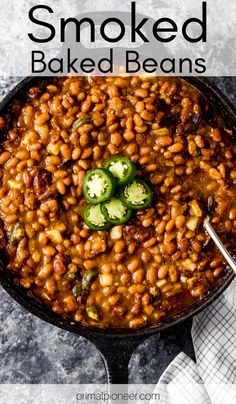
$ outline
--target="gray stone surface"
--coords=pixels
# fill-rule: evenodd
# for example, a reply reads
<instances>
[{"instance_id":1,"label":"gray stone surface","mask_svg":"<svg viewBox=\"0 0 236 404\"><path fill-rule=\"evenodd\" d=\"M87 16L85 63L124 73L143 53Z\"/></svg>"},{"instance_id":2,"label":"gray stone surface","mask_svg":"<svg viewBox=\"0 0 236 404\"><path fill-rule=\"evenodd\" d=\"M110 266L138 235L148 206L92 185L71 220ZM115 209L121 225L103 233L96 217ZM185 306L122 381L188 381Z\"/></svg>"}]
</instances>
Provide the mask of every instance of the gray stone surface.
<instances>
[{"instance_id":1,"label":"gray stone surface","mask_svg":"<svg viewBox=\"0 0 236 404\"><path fill-rule=\"evenodd\" d=\"M9 297L0 286L0 383L106 383L105 369L101 358L94 346L83 338L59 329L46 323L30 314ZM133 355L130 364L130 383L156 383L162 372L174 357L183 350L193 358L193 353L190 335L191 321L170 331L167 335L161 336L157 335L150 338L143 343ZM213 80L236 105L236 78L214 78ZM17 79L0 79L0 95L1 99L7 92Z\"/></svg>"}]
</instances>

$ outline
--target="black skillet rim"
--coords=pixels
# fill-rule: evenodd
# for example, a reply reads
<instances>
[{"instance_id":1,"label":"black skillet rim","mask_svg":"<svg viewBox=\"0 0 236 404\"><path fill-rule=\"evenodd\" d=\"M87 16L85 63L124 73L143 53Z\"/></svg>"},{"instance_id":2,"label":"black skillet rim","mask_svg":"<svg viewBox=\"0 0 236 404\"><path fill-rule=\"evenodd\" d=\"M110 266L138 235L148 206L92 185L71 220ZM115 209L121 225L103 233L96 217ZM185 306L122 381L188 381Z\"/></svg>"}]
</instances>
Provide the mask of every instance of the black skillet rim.
<instances>
[{"instance_id":1,"label":"black skillet rim","mask_svg":"<svg viewBox=\"0 0 236 404\"><path fill-rule=\"evenodd\" d=\"M167 317L163 322L138 329L118 328L104 328L86 327L58 315L42 304L37 302L34 298L29 297L26 290L15 283L10 273L4 269L4 264L0 260L0 283L4 290L18 303L28 311L41 319L62 329L87 337L115 337L120 339L124 338L141 337L150 336L158 332L166 330L179 324L206 308L221 295L235 277L234 273L229 269L214 288L208 291L201 300L196 302L192 305L170 317ZM207 96L210 101L219 111L225 121L232 130L236 130L236 109L222 92L205 78L199 77L182 77L187 81L198 89L203 95L207 92ZM26 77L17 84L6 96L0 103L0 112L4 112L11 103L23 91L30 87L34 82L48 80L48 78L42 77Z\"/></svg>"}]
</instances>

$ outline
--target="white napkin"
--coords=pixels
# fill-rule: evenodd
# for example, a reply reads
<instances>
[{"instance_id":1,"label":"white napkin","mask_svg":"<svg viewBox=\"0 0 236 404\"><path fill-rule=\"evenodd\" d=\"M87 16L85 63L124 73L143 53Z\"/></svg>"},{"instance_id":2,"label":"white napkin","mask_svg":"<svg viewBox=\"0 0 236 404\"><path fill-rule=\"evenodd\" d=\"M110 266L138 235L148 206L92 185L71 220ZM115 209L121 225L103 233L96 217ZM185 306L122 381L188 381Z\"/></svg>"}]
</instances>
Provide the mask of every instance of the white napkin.
<instances>
[{"instance_id":1,"label":"white napkin","mask_svg":"<svg viewBox=\"0 0 236 404\"><path fill-rule=\"evenodd\" d=\"M193 321L192 332L193 343L196 357L196 363L182 352L173 360L161 377L157 387L162 394L163 404L232 404L236 403L236 278L223 294L213 304L198 315L194 317Z\"/></svg>"}]
</instances>

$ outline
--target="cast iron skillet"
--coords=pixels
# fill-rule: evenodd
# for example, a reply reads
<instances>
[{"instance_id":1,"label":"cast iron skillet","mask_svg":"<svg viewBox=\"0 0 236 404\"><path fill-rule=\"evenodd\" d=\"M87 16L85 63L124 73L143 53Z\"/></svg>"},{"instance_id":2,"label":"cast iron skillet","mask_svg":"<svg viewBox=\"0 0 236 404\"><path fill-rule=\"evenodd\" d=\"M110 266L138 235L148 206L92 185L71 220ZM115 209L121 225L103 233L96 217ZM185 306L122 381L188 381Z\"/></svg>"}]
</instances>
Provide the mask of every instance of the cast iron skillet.
<instances>
[{"instance_id":1,"label":"cast iron skillet","mask_svg":"<svg viewBox=\"0 0 236 404\"><path fill-rule=\"evenodd\" d=\"M4 263L4 259L0 259L0 284L9 294L14 299L27 310L43 320L56 326L84 337L93 343L98 349L104 361L109 383L118 384L128 384L128 365L132 354L139 344L152 335L169 329L169 328L181 323L185 320L198 313L205 308L217 298L227 287L234 277L234 275L230 269L226 270L224 276L220 279L216 287L208 292L202 299L171 317L166 318L155 326L148 326L141 329L109 329L87 328L63 318L51 311L45 306L27 295L27 291L23 288L15 284L11 275L5 268ZM192 77L186 79L208 98L226 122L229 129L236 131L236 111L226 97L214 86L206 78ZM28 88L38 82L47 79L27 77L12 89L0 104L0 115L6 115L14 99L22 100Z\"/></svg>"}]
</instances>

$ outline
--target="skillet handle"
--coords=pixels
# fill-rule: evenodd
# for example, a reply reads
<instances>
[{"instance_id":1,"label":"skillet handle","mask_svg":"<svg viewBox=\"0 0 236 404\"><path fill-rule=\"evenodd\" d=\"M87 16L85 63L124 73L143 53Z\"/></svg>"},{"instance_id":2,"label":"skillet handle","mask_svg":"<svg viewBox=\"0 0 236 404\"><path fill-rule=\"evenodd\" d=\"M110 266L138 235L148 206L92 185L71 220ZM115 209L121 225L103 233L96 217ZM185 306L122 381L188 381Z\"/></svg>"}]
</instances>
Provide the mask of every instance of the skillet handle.
<instances>
[{"instance_id":1,"label":"skillet handle","mask_svg":"<svg viewBox=\"0 0 236 404\"><path fill-rule=\"evenodd\" d=\"M104 362L107 375L108 384L128 384L128 367L131 357L133 353L137 348L147 337L140 337L130 338L129 337L123 338L101 337L98 339L90 339L92 343L96 346L100 353Z\"/></svg>"}]
</instances>

